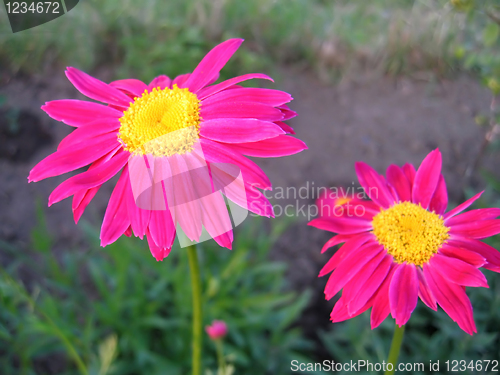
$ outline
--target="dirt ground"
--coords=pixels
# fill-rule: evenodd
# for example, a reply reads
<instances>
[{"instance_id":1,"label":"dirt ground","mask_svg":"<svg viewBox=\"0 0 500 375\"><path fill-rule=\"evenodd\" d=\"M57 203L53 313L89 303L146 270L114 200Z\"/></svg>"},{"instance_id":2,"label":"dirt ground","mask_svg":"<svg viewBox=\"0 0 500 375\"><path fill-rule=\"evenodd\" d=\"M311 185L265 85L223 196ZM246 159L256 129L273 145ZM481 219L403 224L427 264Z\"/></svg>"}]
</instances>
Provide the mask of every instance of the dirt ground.
<instances>
[{"instance_id":1,"label":"dirt ground","mask_svg":"<svg viewBox=\"0 0 500 375\"><path fill-rule=\"evenodd\" d=\"M475 160L483 137L483 131L473 121L475 114L488 111L490 98L488 92L470 78L462 76L450 81L425 82L406 79L383 78L365 79L361 82L351 81L334 86L322 84L313 74L284 69L278 87L291 93L295 99L290 106L300 115L290 122L301 139L305 141L309 149L300 154L284 158L256 160L273 181L274 193L267 194L276 206L277 216L288 203L296 207L287 212L297 212L296 220L279 240L273 251L273 257L291 263L289 275L293 288L315 288L314 298L319 302L326 279L318 279L316 275L329 256L319 254L322 244L329 238L328 234L305 225L308 210L314 204L316 187L357 187L354 164L358 160L366 161L382 174L389 164L419 163L430 150L439 147L443 154L444 173L452 200L462 199L465 169ZM14 245L21 251L29 247L30 233L35 223L35 202L38 198L45 205L51 191L68 176L52 178L41 182L28 184L27 177L30 170L37 162L55 150L58 143L72 128L49 118L39 107L47 101L65 98L82 98L66 79L61 70L48 77L16 77L0 76L0 93L7 101L0 113L0 239ZM74 224L71 212L71 200L67 199L45 210L49 230L56 239L56 246L60 249L76 248L84 242L80 228ZM100 191L84 215L85 219L98 225L101 221L114 183L109 181ZM321 315L324 322L310 321L312 325L327 324L331 305L323 302L314 305L326 310L320 314L309 314L309 319L314 320ZM484 185L476 173L470 182L479 190ZM297 199L288 188L288 198L277 194L288 187L296 187ZM485 161L485 165L494 166L500 161L499 157ZM17 123L12 122L13 111L17 111ZM106 80L106 71L99 77Z\"/></svg>"}]
</instances>

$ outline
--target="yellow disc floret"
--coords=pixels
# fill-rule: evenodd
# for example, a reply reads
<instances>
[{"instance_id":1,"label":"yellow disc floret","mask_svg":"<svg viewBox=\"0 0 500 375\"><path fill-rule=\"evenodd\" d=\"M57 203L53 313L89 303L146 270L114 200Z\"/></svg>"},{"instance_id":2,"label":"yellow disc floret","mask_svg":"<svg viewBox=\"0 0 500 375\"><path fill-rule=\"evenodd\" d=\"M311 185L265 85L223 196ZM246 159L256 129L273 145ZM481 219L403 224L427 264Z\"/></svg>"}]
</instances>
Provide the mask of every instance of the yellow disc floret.
<instances>
[{"instance_id":1,"label":"yellow disc floret","mask_svg":"<svg viewBox=\"0 0 500 375\"><path fill-rule=\"evenodd\" d=\"M194 144L199 137L200 114L200 102L195 94L185 88L181 89L174 85L172 89L168 88L162 89L154 88L150 93L146 90L141 97L136 97L134 101L119 120L121 124L118 135L120 141L125 149L134 154L151 154L159 157L186 153L192 150Z\"/></svg>"},{"instance_id":2,"label":"yellow disc floret","mask_svg":"<svg viewBox=\"0 0 500 375\"><path fill-rule=\"evenodd\" d=\"M444 221L442 217L421 207L422 206L409 202L402 202L380 212L373 219L373 232L377 239L394 258L395 262L402 263L406 262L421 266L430 260L430 259L444 243L448 237L449 228L444 225Z\"/></svg>"}]
</instances>

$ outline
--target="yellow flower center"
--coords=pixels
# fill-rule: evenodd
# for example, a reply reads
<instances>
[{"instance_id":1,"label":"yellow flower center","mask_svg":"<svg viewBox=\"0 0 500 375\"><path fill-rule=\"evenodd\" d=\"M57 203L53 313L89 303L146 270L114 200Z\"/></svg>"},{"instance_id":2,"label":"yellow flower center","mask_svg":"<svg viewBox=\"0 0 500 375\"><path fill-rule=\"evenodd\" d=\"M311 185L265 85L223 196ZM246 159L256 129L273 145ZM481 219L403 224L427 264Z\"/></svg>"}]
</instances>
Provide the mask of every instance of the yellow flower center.
<instances>
[{"instance_id":1,"label":"yellow flower center","mask_svg":"<svg viewBox=\"0 0 500 375\"><path fill-rule=\"evenodd\" d=\"M394 258L395 262L402 263L407 262L420 266L429 261L431 257L435 254L449 236L448 234L449 228L445 226L442 217L432 212L428 211L420 206L410 202L402 202L382 211L374 216L372 223L373 227L373 232L377 239Z\"/></svg>"},{"instance_id":2,"label":"yellow flower center","mask_svg":"<svg viewBox=\"0 0 500 375\"><path fill-rule=\"evenodd\" d=\"M119 120L121 124L118 135L120 141L125 149L132 153L141 155L150 154L160 157L186 153L191 151L195 142L199 139L200 109L200 102L195 94L190 92L187 88L181 89L174 85L172 89L168 88L162 89L154 88L151 92L145 91L141 97L136 97L134 101Z\"/></svg>"}]
</instances>

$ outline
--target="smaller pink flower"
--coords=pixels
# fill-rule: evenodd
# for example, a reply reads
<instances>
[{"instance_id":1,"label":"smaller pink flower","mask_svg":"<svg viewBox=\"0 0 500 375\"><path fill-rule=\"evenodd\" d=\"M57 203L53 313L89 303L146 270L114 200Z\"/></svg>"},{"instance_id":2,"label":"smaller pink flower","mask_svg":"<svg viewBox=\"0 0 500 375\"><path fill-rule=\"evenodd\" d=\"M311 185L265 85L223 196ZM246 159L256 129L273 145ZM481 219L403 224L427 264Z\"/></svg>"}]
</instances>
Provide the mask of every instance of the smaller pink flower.
<instances>
[{"instance_id":1,"label":"smaller pink flower","mask_svg":"<svg viewBox=\"0 0 500 375\"><path fill-rule=\"evenodd\" d=\"M220 320L214 320L210 326L206 326L205 330L212 340L215 340L223 338L227 334L228 330L227 326L225 322Z\"/></svg>"}]
</instances>

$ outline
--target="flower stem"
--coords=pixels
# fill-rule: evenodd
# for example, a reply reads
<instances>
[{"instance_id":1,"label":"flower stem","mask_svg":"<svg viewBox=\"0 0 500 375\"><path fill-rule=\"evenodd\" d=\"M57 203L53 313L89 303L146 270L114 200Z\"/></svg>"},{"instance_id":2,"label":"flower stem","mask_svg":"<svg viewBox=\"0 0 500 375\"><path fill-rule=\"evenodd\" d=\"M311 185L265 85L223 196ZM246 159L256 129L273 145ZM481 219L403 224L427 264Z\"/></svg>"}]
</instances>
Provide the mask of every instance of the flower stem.
<instances>
[{"instance_id":1,"label":"flower stem","mask_svg":"<svg viewBox=\"0 0 500 375\"><path fill-rule=\"evenodd\" d=\"M220 339L215 340L215 341L217 352L219 371L223 374L221 375L226 375L226 364L223 351L223 341L224 340Z\"/></svg>"},{"instance_id":2,"label":"flower stem","mask_svg":"<svg viewBox=\"0 0 500 375\"><path fill-rule=\"evenodd\" d=\"M191 278L192 290L193 312L193 322L192 326L193 330L192 341L192 375L201 375L201 361L202 339L202 314L200 273L196 249L195 245L192 245L187 248Z\"/></svg>"},{"instance_id":3,"label":"flower stem","mask_svg":"<svg viewBox=\"0 0 500 375\"><path fill-rule=\"evenodd\" d=\"M394 372L398 363L398 359L403 338L405 329L405 324L401 328L396 324L388 358L387 365L392 363L392 372L388 368L385 372L385 375L392 375Z\"/></svg>"}]
</instances>

